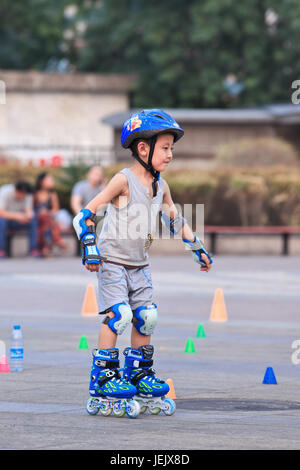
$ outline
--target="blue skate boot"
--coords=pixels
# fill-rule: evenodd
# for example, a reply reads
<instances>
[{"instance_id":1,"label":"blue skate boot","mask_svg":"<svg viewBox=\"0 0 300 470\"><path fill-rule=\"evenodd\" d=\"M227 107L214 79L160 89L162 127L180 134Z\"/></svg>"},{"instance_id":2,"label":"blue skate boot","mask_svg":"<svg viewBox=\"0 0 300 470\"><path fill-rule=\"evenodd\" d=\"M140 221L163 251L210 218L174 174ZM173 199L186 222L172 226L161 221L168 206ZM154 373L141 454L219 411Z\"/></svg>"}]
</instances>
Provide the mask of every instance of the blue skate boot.
<instances>
[{"instance_id":1,"label":"blue skate boot","mask_svg":"<svg viewBox=\"0 0 300 470\"><path fill-rule=\"evenodd\" d=\"M169 391L169 385L155 376L155 371L152 367L153 363L152 359L154 350L153 345L144 345L137 349L127 348L124 351L125 360L124 373L123 377L136 387L137 391L137 395L134 397L140 404L142 414L148 409L151 414L159 414L161 410L167 415L171 415L175 412L176 408L175 402L171 399L164 397Z\"/></svg>"},{"instance_id":2,"label":"blue skate boot","mask_svg":"<svg viewBox=\"0 0 300 470\"><path fill-rule=\"evenodd\" d=\"M131 418L137 417L140 411L140 407L138 401L131 399L137 392L136 388L131 384L122 378L120 374L119 363L119 351L115 348L108 349L95 349L93 352L93 360L90 383L90 398L87 402L86 408L88 413L95 416L99 411L104 416L108 416L113 412L114 416L121 417L126 413Z\"/></svg>"}]
</instances>

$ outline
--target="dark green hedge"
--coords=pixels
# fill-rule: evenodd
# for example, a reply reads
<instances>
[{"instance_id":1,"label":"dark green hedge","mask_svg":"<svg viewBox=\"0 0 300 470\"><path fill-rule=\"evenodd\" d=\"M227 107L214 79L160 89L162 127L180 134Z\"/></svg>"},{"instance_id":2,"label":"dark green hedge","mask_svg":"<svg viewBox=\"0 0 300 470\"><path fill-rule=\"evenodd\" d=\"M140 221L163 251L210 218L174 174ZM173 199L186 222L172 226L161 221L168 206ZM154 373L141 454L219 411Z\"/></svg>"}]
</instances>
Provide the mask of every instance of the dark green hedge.
<instances>
[{"instance_id":1,"label":"dark green hedge","mask_svg":"<svg viewBox=\"0 0 300 470\"><path fill-rule=\"evenodd\" d=\"M200 171L196 170L167 171L163 176L169 184L174 202L181 204L205 204L205 224L213 225L300 225L300 171L298 167L278 167L249 169L241 168L231 168ZM30 166L22 166L12 163L0 165L0 185L13 182L20 178L26 179L33 184L37 175L42 171L48 170L54 175L62 207L69 209L70 194L73 186L78 180L83 179L87 168L83 166L73 166L66 168L38 168ZM122 167L115 166L104 169L107 181Z\"/></svg>"}]
</instances>

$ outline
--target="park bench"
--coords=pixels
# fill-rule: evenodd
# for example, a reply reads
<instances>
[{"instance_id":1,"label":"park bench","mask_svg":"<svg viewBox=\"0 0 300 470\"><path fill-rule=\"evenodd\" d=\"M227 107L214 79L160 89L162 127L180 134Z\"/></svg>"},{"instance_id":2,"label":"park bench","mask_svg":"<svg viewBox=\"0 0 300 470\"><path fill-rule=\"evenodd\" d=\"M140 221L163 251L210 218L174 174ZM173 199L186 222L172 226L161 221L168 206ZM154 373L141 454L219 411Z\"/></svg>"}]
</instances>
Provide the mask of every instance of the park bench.
<instances>
[{"instance_id":1,"label":"park bench","mask_svg":"<svg viewBox=\"0 0 300 470\"><path fill-rule=\"evenodd\" d=\"M280 236L282 240L281 255L289 255L289 241L291 235L300 235L300 226L250 226L246 227L234 226L210 226L206 225L204 230L205 236L210 238L210 251L213 255L218 254L218 236L235 235L245 236L249 235L262 236ZM74 237L76 240L76 255L79 256L81 252L79 243L73 228L61 231L62 237ZM26 231L20 231L16 232L9 232L7 242L7 255L11 257L11 242L13 237L23 236L26 235Z\"/></svg>"},{"instance_id":2,"label":"park bench","mask_svg":"<svg viewBox=\"0 0 300 470\"><path fill-rule=\"evenodd\" d=\"M11 251L12 241L13 237L22 237L27 236L27 232L24 230L14 231L10 231L9 229L7 236L7 256L10 257L12 256L12 249ZM66 238L71 237L75 238L77 243L76 246L76 255L80 255L80 244L77 239L77 237L73 228L72 226L71 228L67 229L62 229L61 231L61 235L63 238L68 237Z\"/></svg>"},{"instance_id":3,"label":"park bench","mask_svg":"<svg viewBox=\"0 0 300 470\"><path fill-rule=\"evenodd\" d=\"M217 240L219 235L245 235L266 236L268 235L281 236L282 242L281 255L289 255L289 241L291 235L300 235L300 226L246 226L248 227L240 226L205 226L204 232L205 236L209 236L210 240L210 250L213 254L217 254L218 250L217 244Z\"/></svg>"}]
</instances>

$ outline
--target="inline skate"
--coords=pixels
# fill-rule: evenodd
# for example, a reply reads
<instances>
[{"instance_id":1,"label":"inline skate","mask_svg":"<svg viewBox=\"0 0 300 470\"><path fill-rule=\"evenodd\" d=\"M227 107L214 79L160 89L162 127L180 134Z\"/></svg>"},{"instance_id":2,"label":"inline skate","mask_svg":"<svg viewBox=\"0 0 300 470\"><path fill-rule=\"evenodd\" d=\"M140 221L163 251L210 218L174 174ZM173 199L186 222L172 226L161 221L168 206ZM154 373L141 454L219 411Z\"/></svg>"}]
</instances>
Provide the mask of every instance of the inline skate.
<instances>
[{"instance_id":1,"label":"inline skate","mask_svg":"<svg viewBox=\"0 0 300 470\"><path fill-rule=\"evenodd\" d=\"M95 349L93 352L93 363L91 372L90 387L90 397L87 402L86 408L89 415L96 415L99 411L102 416L109 416L112 412L115 417L121 417L126 413L131 418L136 418L140 412L140 404L132 398L137 392L136 387L121 377L119 366L119 351L114 347L109 349Z\"/></svg>"},{"instance_id":2,"label":"inline skate","mask_svg":"<svg viewBox=\"0 0 300 470\"><path fill-rule=\"evenodd\" d=\"M164 397L169 391L169 385L155 376L155 371L152 367L153 363L152 359L154 350L153 345L144 345L137 349L131 348L126 348L123 353L125 357L125 363L123 376L125 380L129 382L136 387L137 393L134 399L139 402L142 414L148 410L151 414L159 414L162 410L165 415L171 415L175 412L176 408L175 402L171 399Z\"/></svg>"}]
</instances>

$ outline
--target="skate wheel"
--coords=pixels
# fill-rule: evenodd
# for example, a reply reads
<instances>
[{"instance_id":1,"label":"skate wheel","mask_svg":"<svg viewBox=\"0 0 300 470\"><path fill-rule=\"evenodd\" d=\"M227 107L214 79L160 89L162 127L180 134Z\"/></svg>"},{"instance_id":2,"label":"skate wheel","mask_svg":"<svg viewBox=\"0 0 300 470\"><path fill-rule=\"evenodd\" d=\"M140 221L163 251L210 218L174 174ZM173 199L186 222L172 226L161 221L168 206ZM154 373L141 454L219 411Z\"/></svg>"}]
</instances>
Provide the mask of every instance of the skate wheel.
<instances>
[{"instance_id":1,"label":"skate wheel","mask_svg":"<svg viewBox=\"0 0 300 470\"><path fill-rule=\"evenodd\" d=\"M168 416L173 415L176 409L176 405L173 399L165 398L163 402L165 406L165 409L163 409L163 413Z\"/></svg>"},{"instance_id":2,"label":"skate wheel","mask_svg":"<svg viewBox=\"0 0 300 470\"><path fill-rule=\"evenodd\" d=\"M147 406L142 406L140 409L140 414L144 414L146 412L147 408Z\"/></svg>"},{"instance_id":3,"label":"skate wheel","mask_svg":"<svg viewBox=\"0 0 300 470\"><path fill-rule=\"evenodd\" d=\"M99 408L93 405L93 400L91 397L87 402L86 409L89 415L95 415L99 412Z\"/></svg>"},{"instance_id":4,"label":"skate wheel","mask_svg":"<svg viewBox=\"0 0 300 470\"><path fill-rule=\"evenodd\" d=\"M114 416L119 417L120 417L124 416L125 412L124 406L123 408L120 404L121 403L116 403L113 408L113 412Z\"/></svg>"},{"instance_id":5,"label":"skate wheel","mask_svg":"<svg viewBox=\"0 0 300 470\"><path fill-rule=\"evenodd\" d=\"M128 405L129 409L127 411L127 415L131 418L135 418L140 414L141 410L139 403L135 400L130 400L129 402L128 400Z\"/></svg>"},{"instance_id":6,"label":"skate wheel","mask_svg":"<svg viewBox=\"0 0 300 470\"><path fill-rule=\"evenodd\" d=\"M150 413L154 415L156 415L160 413L161 409L162 408L156 407L148 407Z\"/></svg>"},{"instance_id":7,"label":"skate wheel","mask_svg":"<svg viewBox=\"0 0 300 470\"><path fill-rule=\"evenodd\" d=\"M109 404L105 404L103 408L100 408L100 412L102 416L109 416L112 412L113 411L111 407L110 408Z\"/></svg>"}]
</instances>

